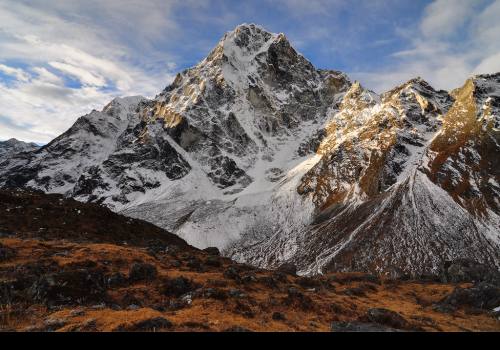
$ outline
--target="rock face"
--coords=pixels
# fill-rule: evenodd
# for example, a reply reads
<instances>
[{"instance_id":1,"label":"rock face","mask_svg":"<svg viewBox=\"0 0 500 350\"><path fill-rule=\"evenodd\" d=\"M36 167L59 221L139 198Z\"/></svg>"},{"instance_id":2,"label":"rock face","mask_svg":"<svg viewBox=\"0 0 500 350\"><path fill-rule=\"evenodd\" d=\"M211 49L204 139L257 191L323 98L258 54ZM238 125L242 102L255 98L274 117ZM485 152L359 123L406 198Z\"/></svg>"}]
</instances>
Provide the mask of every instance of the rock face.
<instances>
[{"instance_id":1,"label":"rock face","mask_svg":"<svg viewBox=\"0 0 500 350\"><path fill-rule=\"evenodd\" d=\"M94 111L80 118L68 131L38 150L17 154L0 163L0 187L26 187L69 196L81 201L103 203L115 211L151 222L177 234L199 248L217 247L227 256L262 267L278 267L286 263L296 266L299 274L313 274L331 270L362 270L395 275L436 273L444 261L467 258L497 269L500 265L499 140L500 74L472 77L463 87L452 92L437 91L419 77L379 96L340 72L317 69L293 48L283 34L272 34L255 25L241 25L224 36L208 56L197 65L178 74L173 83L152 100L136 97L115 99L100 112Z\"/></svg>"}]
</instances>

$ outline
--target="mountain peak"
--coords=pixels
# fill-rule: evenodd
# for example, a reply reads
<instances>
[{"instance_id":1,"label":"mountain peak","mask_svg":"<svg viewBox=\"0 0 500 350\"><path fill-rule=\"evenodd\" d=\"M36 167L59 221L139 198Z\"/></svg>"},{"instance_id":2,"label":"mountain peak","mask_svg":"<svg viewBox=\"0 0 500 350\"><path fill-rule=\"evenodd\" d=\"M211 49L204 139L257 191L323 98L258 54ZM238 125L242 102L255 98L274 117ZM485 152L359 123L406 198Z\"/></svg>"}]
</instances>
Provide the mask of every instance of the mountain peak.
<instances>
[{"instance_id":1,"label":"mountain peak","mask_svg":"<svg viewBox=\"0 0 500 350\"><path fill-rule=\"evenodd\" d=\"M236 65L240 62L247 62L251 61L260 53L266 51L279 35L269 32L262 27L254 24L239 24L231 31L225 33L218 43L206 58L198 64L204 65L208 62L219 66L223 62L231 62Z\"/></svg>"},{"instance_id":2,"label":"mountain peak","mask_svg":"<svg viewBox=\"0 0 500 350\"><path fill-rule=\"evenodd\" d=\"M138 105L142 100L145 100L145 97L137 95L137 96L116 97L104 107L103 111L106 111L113 106L118 106L122 107L126 109L130 108L130 107Z\"/></svg>"},{"instance_id":3,"label":"mountain peak","mask_svg":"<svg viewBox=\"0 0 500 350\"><path fill-rule=\"evenodd\" d=\"M415 92L415 90L418 94L422 94L426 96L438 92L425 80L422 77L418 76L407 81L384 93L382 95L383 98L391 98L396 96L400 96L402 93Z\"/></svg>"},{"instance_id":4,"label":"mountain peak","mask_svg":"<svg viewBox=\"0 0 500 350\"><path fill-rule=\"evenodd\" d=\"M4 141L0 141L2 144L11 146L20 145L30 145L37 146L35 143L31 142L27 142L19 140L15 138L11 138L9 139Z\"/></svg>"},{"instance_id":5,"label":"mountain peak","mask_svg":"<svg viewBox=\"0 0 500 350\"><path fill-rule=\"evenodd\" d=\"M416 77L411 79L401 84L392 90L397 90L407 88L412 88L410 87L416 88L420 88L429 89L433 91L435 91L435 89L425 80L422 77L418 76Z\"/></svg>"},{"instance_id":6,"label":"mountain peak","mask_svg":"<svg viewBox=\"0 0 500 350\"><path fill-rule=\"evenodd\" d=\"M145 97L138 95L134 95L136 96L117 97L112 100L112 102L118 104L126 106L132 105L133 104L137 104L141 101L145 99Z\"/></svg>"},{"instance_id":7,"label":"mountain peak","mask_svg":"<svg viewBox=\"0 0 500 350\"><path fill-rule=\"evenodd\" d=\"M224 55L230 58L233 57L241 61L245 57L253 58L260 52L265 51L274 40L279 38L279 35L270 32L261 27L254 24L243 24L236 27L233 31L226 33L219 44L223 49Z\"/></svg>"},{"instance_id":8,"label":"mountain peak","mask_svg":"<svg viewBox=\"0 0 500 350\"><path fill-rule=\"evenodd\" d=\"M500 80L500 72L495 72L497 73L487 74L477 74L472 76L471 79L474 80L492 80L496 81Z\"/></svg>"},{"instance_id":9,"label":"mountain peak","mask_svg":"<svg viewBox=\"0 0 500 350\"><path fill-rule=\"evenodd\" d=\"M19 140L15 138L11 138L4 141L0 141L0 156L3 157L17 153L35 150L40 147L36 144L31 142L26 142Z\"/></svg>"},{"instance_id":10,"label":"mountain peak","mask_svg":"<svg viewBox=\"0 0 500 350\"><path fill-rule=\"evenodd\" d=\"M343 108L352 108L357 109L364 108L369 105L372 105L380 101L380 97L374 92L362 86L360 82L356 80L351 86L344 96L342 103Z\"/></svg>"},{"instance_id":11,"label":"mountain peak","mask_svg":"<svg viewBox=\"0 0 500 350\"><path fill-rule=\"evenodd\" d=\"M263 27L259 25L252 23L250 24L244 23L237 26L231 31L230 31L225 34L223 39L226 39L228 37L237 37L242 38L240 37L258 38L263 36L267 38L273 37L278 35L267 30Z\"/></svg>"}]
</instances>

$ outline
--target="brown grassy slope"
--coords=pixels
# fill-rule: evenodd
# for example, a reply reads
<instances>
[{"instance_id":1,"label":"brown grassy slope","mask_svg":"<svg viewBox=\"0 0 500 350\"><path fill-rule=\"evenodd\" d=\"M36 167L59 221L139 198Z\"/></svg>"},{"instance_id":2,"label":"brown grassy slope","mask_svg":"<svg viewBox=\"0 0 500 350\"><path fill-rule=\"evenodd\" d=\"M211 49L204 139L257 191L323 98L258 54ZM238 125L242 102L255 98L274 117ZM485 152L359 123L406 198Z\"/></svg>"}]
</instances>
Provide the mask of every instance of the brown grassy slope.
<instances>
[{"instance_id":1,"label":"brown grassy slope","mask_svg":"<svg viewBox=\"0 0 500 350\"><path fill-rule=\"evenodd\" d=\"M334 274L311 278L252 268L181 244L168 234L163 233L167 238L155 236L155 229L139 221L134 222L138 231L122 229L118 220L123 220L123 227L129 219L104 211L109 219L105 230L97 227L100 219L99 208L51 196L25 193L11 194L2 191L0 230L0 248L2 252L0 262L0 329L23 331L140 331L144 330L167 331L217 331L245 329L256 331L328 331L332 322L345 321L368 322L367 311L371 308L383 308L397 312L406 320L396 328L431 331L500 330L499 321L483 311L460 308L447 312L434 311L434 305L454 290L454 285L429 282L386 280L360 273ZM80 208L79 221L50 219L60 204L71 218L73 206ZM34 222L47 229L38 232ZM87 212L94 220L84 219ZM123 236L127 239L128 245L122 244ZM64 231L58 225L64 221ZM86 230L80 229L84 222ZM145 238L134 237L143 234Z\"/></svg>"}]
</instances>

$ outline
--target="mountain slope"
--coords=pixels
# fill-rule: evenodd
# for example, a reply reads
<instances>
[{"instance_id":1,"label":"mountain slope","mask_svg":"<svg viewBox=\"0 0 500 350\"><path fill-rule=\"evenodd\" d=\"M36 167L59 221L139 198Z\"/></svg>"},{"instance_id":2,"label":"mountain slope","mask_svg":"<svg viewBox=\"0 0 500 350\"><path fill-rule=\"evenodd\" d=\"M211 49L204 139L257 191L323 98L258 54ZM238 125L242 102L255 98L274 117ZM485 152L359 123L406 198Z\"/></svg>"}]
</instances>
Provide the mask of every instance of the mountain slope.
<instances>
[{"instance_id":1,"label":"mountain slope","mask_svg":"<svg viewBox=\"0 0 500 350\"><path fill-rule=\"evenodd\" d=\"M234 259L263 267L276 267L285 262L294 262L301 273L312 274L334 269L370 271L395 275L433 273L445 260L463 257L474 259L499 268L499 166L498 162L499 74L471 78L464 87L453 92L437 91L419 77L379 96L340 72L317 69L293 48L283 34L273 34L254 24L239 26L224 36L208 56L197 65L178 74L173 83L152 100L135 97L114 100L100 112L95 111L81 118L66 132L39 150L15 155L0 165L0 186L8 188L26 187L69 196L81 201L101 203L120 213L149 221L174 233L197 247L217 246Z\"/></svg>"},{"instance_id":2,"label":"mountain slope","mask_svg":"<svg viewBox=\"0 0 500 350\"><path fill-rule=\"evenodd\" d=\"M498 130L494 126L499 115L487 108L474 109L485 101L495 106L498 100L497 90L478 89L481 85L498 86L498 75L480 76L470 79L462 89L455 92L456 100L444 92L437 92L421 79L411 81L381 96L380 103L357 84L346 96L341 109L327 128L327 136L319 148L322 158L303 178L297 190L315 203L317 209L312 216L311 224L300 230L282 230L248 246L240 244L233 254L235 258L266 266L279 265L283 259L296 263L304 274L338 270L371 271L395 275L408 274L414 275L434 274L445 261L460 257L473 259L500 268L500 227L496 181L499 177L498 152ZM476 86L473 100L467 100L473 110L470 122L475 128L467 132L461 148L456 141L448 139L451 118L461 118L456 123L461 133L466 129L461 126L464 108L464 91L469 91ZM468 177L455 179L456 183L450 185L441 173L453 171L457 168ZM470 177L478 180L477 192L457 191ZM451 148L439 149L445 137L455 153L445 154ZM465 162L463 153L470 154ZM455 131L451 134L456 137L459 132Z\"/></svg>"}]
</instances>

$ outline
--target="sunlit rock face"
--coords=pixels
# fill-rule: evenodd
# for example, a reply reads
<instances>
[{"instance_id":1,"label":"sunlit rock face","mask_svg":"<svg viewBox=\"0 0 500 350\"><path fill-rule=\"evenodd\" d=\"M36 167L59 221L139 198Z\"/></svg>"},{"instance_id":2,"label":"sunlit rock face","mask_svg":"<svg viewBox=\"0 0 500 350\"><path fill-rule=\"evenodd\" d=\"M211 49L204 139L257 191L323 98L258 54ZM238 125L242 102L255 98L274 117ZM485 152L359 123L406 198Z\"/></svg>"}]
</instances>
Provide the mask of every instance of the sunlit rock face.
<instances>
[{"instance_id":1,"label":"sunlit rock face","mask_svg":"<svg viewBox=\"0 0 500 350\"><path fill-rule=\"evenodd\" d=\"M358 84L354 84L346 94L338 112L326 122L325 135L316 152L322 157L302 176L297 189L302 196L311 200L315 207L309 225L298 233L284 233L273 236L259 246L248 248L269 261L279 261L279 252L274 248L285 244L293 237L295 249L289 260L304 268L302 273L316 273L332 270L367 270L394 275L408 274L416 276L436 273L444 261L464 257L484 262L498 268L500 255L499 194L498 184L500 169L498 161L499 144L498 116L499 74L473 77L451 95L443 91L436 91L420 79L414 79L378 97ZM254 256L246 250L246 256Z\"/></svg>"},{"instance_id":2,"label":"sunlit rock face","mask_svg":"<svg viewBox=\"0 0 500 350\"><path fill-rule=\"evenodd\" d=\"M463 87L452 92L437 91L419 77L379 95L337 71L317 69L291 46L285 35L270 33L257 25L240 25L225 35L203 61L177 75L174 81L153 99L133 97L115 99L101 111L94 111L78 119L70 129L42 148L9 155L0 162L0 186L32 188L64 194L82 201L98 202L126 215L147 220L175 233L197 247L218 246L226 256L262 267L275 267L290 261L305 275L331 270L367 270L395 275L433 273L444 260L465 257L499 267L499 135L499 75L472 77Z\"/></svg>"}]
</instances>

